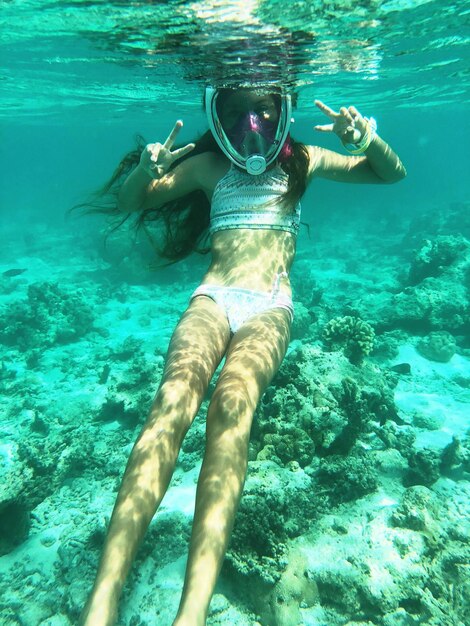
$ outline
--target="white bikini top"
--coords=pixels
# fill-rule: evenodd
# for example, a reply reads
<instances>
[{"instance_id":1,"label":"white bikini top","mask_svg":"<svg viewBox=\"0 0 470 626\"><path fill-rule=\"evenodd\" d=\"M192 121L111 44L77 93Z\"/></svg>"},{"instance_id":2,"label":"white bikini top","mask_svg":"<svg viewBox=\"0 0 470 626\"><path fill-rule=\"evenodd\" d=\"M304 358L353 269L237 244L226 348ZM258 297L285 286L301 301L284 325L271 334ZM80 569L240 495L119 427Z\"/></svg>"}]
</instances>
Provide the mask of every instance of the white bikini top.
<instances>
[{"instance_id":1,"label":"white bikini top","mask_svg":"<svg viewBox=\"0 0 470 626\"><path fill-rule=\"evenodd\" d=\"M279 165L256 176L248 174L232 165L228 172L220 179L215 188L212 199L209 230L210 234L223 230L243 228L252 229L269 229L286 231L296 235L299 229L301 207L299 202L294 210L287 213L277 200L284 195L288 187L288 176Z\"/></svg>"}]
</instances>

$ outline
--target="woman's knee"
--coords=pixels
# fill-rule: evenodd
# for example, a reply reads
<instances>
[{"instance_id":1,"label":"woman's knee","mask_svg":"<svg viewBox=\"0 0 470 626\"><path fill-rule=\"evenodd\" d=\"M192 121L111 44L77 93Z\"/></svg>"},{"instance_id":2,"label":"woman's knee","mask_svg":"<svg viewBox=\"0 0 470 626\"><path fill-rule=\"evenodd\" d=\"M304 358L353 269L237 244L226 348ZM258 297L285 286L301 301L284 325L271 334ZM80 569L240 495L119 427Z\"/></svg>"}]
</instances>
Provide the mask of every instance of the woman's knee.
<instances>
[{"instance_id":1,"label":"woman's knee","mask_svg":"<svg viewBox=\"0 0 470 626\"><path fill-rule=\"evenodd\" d=\"M173 432L176 438L182 438L191 424L196 414L200 404L201 399L199 394L195 394L189 389L188 384L183 381L175 380L165 382L161 385L156 394L147 419L142 432L148 433Z\"/></svg>"},{"instance_id":2,"label":"woman's knee","mask_svg":"<svg viewBox=\"0 0 470 626\"><path fill-rule=\"evenodd\" d=\"M232 436L238 435L244 438L248 437L251 426L252 417L256 408L256 399L251 396L249 386L242 381L237 384L233 380L231 384L223 385L218 385L214 392L209 406L207 418L207 429L208 435L215 433L223 434L229 430Z\"/></svg>"},{"instance_id":3,"label":"woman's knee","mask_svg":"<svg viewBox=\"0 0 470 626\"><path fill-rule=\"evenodd\" d=\"M201 403L207 389L207 385L201 382L196 385L193 384L190 376L185 377L181 376L172 378L162 382L157 392L151 409L169 415L174 414L181 415L195 415Z\"/></svg>"}]
</instances>

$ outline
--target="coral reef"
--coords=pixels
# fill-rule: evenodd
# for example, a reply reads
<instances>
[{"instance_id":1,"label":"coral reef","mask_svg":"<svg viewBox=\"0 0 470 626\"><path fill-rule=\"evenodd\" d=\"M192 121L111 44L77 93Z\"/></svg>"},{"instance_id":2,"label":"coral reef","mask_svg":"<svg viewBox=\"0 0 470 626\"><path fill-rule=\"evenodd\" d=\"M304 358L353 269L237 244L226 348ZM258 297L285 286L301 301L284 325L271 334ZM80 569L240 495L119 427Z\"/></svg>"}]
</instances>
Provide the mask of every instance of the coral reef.
<instances>
[{"instance_id":1,"label":"coral reef","mask_svg":"<svg viewBox=\"0 0 470 626\"><path fill-rule=\"evenodd\" d=\"M55 283L44 282L30 285L28 289L27 299L15 301L0 313L0 343L17 348L24 351L77 341L92 330L94 321L93 309L88 302L84 293L77 290L70 292Z\"/></svg>"},{"instance_id":2,"label":"coral reef","mask_svg":"<svg viewBox=\"0 0 470 626\"><path fill-rule=\"evenodd\" d=\"M419 450L410 450L406 455L409 465L409 470L406 475L404 481L405 486L418 485L430 486L440 478L440 454L436 451L428 448L424 448Z\"/></svg>"},{"instance_id":3,"label":"coral reef","mask_svg":"<svg viewBox=\"0 0 470 626\"><path fill-rule=\"evenodd\" d=\"M391 517L391 522L394 526L417 531L425 531L431 534L437 532L440 507L437 497L431 490L423 486L414 486L406 489L399 505L394 511Z\"/></svg>"},{"instance_id":4,"label":"coral reef","mask_svg":"<svg viewBox=\"0 0 470 626\"><path fill-rule=\"evenodd\" d=\"M383 293L380 299L364 297L358 309L370 315L372 308L376 329L379 333L390 330L402 329L422 335L434 331L446 331L452 334L466 333L470 325L470 303L469 298L470 276L470 242L461 237L442 237L426 244L419 256L420 261L412 260L410 273L414 280L404 279L398 291L394 293Z\"/></svg>"},{"instance_id":5,"label":"coral reef","mask_svg":"<svg viewBox=\"0 0 470 626\"><path fill-rule=\"evenodd\" d=\"M94 419L99 422L112 422L117 421L125 428L132 429L143 422L148 413L154 393L162 372L162 358L152 360L144 353L142 343L133 336L128 336L125 340L114 348L102 366L98 382L106 387L106 394L103 402L95 412Z\"/></svg>"},{"instance_id":6,"label":"coral reef","mask_svg":"<svg viewBox=\"0 0 470 626\"><path fill-rule=\"evenodd\" d=\"M274 585L267 584L249 579L240 581L241 589L245 597L249 599L251 606L255 606L261 624L269 624L275 626L297 626L303 623L301 608L307 608L312 607L319 602L318 585L309 577L307 557L296 547L295 542L285 555L285 568Z\"/></svg>"},{"instance_id":7,"label":"coral reef","mask_svg":"<svg viewBox=\"0 0 470 626\"><path fill-rule=\"evenodd\" d=\"M389 420L397 420L397 414L393 399L393 388L397 381L371 364L365 364L359 369L350 363L344 355L323 352L319 348L303 347L291 352L286 358L275 380L275 385L266 392L261 404L253 427L251 444L252 458L273 460L283 466L294 460L304 467L312 463L316 455L347 454L361 437L367 440L374 435L376 428Z\"/></svg>"},{"instance_id":8,"label":"coral reef","mask_svg":"<svg viewBox=\"0 0 470 626\"><path fill-rule=\"evenodd\" d=\"M470 480L470 430L462 442L458 437L453 435L452 442L445 447L441 454L440 465L440 470L443 475L451 477L456 480L465 479Z\"/></svg>"}]
</instances>

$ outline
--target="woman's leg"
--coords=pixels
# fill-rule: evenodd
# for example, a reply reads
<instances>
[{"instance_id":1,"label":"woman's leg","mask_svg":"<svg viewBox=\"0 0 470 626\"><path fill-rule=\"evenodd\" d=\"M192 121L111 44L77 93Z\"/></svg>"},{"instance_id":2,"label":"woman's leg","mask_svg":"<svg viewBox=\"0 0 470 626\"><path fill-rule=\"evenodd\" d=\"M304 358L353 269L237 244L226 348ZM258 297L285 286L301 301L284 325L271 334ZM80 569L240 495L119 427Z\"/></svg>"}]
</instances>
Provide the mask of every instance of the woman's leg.
<instances>
[{"instance_id":1,"label":"woman's leg","mask_svg":"<svg viewBox=\"0 0 470 626\"><path fill-rule=\"evenodd\" d=\"M112 515L95 582L80 622L84 626L105 626L113 624L117 615L117 607L122 588L138 547L169 485L182 441L197 412L206 392L210 379L225 353L230 334L225 315L214 302L207 298L198 297L193 300L178 325L171 340L161 384L157 393L149 416L134 446L128 462Z\"/></svg>"},{"instance_id":2,"label":"woman's leg","mask_svg":"<svg viewBox=\"0 0 470 626\"><path fill-rule=\"evenodd\" d=\"M236 333L230 344L226 360L211 401L207 417L206 450L198 482L195 512L184 587L178 613L173 626L205 626L209 605L227 548L246 475L249 438L254 411L262 394L278 369L287 349L290 331L290 317L287 311L280 309L272 309L253 318Z\"/></svg>"}]
</instances>

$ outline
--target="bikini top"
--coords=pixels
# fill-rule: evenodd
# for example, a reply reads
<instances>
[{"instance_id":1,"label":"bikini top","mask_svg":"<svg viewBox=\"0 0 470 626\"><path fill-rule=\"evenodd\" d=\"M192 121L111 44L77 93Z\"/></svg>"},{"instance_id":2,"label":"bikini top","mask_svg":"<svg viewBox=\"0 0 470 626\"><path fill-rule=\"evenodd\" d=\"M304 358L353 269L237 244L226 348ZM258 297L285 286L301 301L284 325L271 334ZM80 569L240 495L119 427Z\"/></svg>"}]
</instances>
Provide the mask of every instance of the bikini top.
<instances>
[{"instance_id":1,"label":"bikini top","mask_svg":"<svg viewBox=\"0 0 470 626\"><path fill-rule=\"evenodd\" d=\"M232 165L228 172L220 179L215 188L212 199L209 230L210 234L223 230L243 228L252 229L269 229L286 231L296 235L299 228L301 208L299 203L293 211L286 212L277 200L287 191L288 183L288 176L279 165L259 175L253 176L239 169Z\"/></svg>"}]
</instances>

